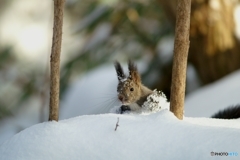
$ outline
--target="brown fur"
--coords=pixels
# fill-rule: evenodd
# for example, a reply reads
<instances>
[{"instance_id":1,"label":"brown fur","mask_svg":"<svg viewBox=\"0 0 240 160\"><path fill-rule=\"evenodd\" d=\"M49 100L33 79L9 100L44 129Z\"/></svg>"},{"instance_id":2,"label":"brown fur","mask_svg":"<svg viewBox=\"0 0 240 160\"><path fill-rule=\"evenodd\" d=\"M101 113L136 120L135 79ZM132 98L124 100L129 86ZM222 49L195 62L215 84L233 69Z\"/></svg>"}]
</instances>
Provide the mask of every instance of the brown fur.
<instances>
[{"instance_id":1,"label":"brown fur","mask_svg":"<svg viewBox=\"0 0 240 160\"><path fill-rule=\"evenodd\" d=\"M146 101L147 96L153 92L141 83L141 79L136 66L132 61L129 61L128 63L129 75L130 76L126 77L119 62L115 62L115 67L118 77L119 83L117 88L118 94L118 98L122 103L123 105L127 105L131 106L131 104L137 104L140 108L144 102L145 101Z\"/></svg>"}]
</instances>

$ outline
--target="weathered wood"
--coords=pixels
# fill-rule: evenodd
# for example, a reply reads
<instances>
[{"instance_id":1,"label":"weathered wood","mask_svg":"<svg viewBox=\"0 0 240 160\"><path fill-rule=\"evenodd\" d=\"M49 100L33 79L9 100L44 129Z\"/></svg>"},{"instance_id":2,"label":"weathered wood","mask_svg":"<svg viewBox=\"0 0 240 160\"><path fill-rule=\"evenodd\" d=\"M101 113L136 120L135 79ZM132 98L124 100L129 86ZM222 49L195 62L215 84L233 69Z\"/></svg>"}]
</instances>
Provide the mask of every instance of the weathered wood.
<instances>
[{"instance_id":1,"label":"weathered wood","mask_svg":"<svg viewBox=\"0 0 240 160\"><path fill-rule=\"evenodd\" d=\"M189 36L190 22L191 0L177 0L177 9L175 34L174 51L173 64L172 77L171 92L170 105L170 109L178 119L183 119L184 101L185 96L186 76L187 59L188 55L189 45Z\"/></svg>"},{"instance_id":2,"label":"weathered wood","mask_svg":"<svg viewBox=\"0 0 240 160\"><path fill-rule=\"evenodd\" d=\"M59 113L59 98L60 88L59 90L60 84L60 56L61 50L62 36L63 16L63 12L65 0L54 0L54 15L53 34L52 45L51 54L50 67L51 65L50 72L50 105L49 103L50 110L49 117L49 121L58 121Z\"/></svg>"}]
</instances>

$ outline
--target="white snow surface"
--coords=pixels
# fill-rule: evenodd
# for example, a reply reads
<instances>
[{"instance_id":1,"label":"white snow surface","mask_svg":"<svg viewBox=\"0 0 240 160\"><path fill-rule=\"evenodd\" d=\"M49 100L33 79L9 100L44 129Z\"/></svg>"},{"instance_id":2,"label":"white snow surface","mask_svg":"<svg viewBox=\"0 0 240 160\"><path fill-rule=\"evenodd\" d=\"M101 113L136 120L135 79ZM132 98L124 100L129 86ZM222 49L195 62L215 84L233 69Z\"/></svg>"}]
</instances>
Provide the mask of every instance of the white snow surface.
<instances>
[{"instance_id":1,"label":"white snow surface","mask_svg":"<svg viewBox=\"0 0 240 160\"><path fill-rule=\"evenodd\" d=\"M3 121L5 125L0 125L1 130L0 135L0 160L43 159L139 159L220 159L227 159L230 157L222 156L211 156L210 152L225 153L233 153L238 156L231 156L231 159L239 159L240 147L240 139L239 135L240 129L240 120L222 120L206 118L194 118L194 116L201 117L208 117L222 108L225 108L230 105L239 104L240 86L240 70L214 83L195 91L187 97L185 107L185 116L182 121L178 120L172 113L167 110L162 110L155 113L147 114L144 112L138 114L134 113L123 114L109 113L109 110L114 106L120 106L110 102L117 102L116 94L117 76L113 67L107 66L103 66L89 73L72 86L64 100L64 107L60 109L61 119L65 119L58 122L47 122L38 124L24 130L16 134L16 128L14 131L14 125L27 127L37 123L31 119L38 113L38 109L33 111L30 117L25 115L26 119L14 120L13 118ZM20 116L24 118L25 111L22 111ZM119 117L119 126L115 129ZM109 103L109 95L111 99Z\"/></svg>"},{"instance_id":2,"label":"white snow surface","mask_svg":"<svg viewBox=\"0 0 240 160\"><path fill-rule=\"evenodd\" d=\"M60 111L60 119L65 119L82 115L100 114L107 113L115 106L119 107L120 104L117 99L117 76L112 63L98 68L88 73L80 78L74 83L73 83L61 104ZM186 97L185 106L185 117L209 117L221 109L223 109L231 105L240 104L239 94L240 96L240 70L239 70L212 84L196 90ZM1 121L0 126L0 146L5 141L23 129L31 126L39 122L39 106L32 101L31 105L26 105L21 112L17 113L15 117L10 117ZM191 118L191 123L203 124L206 125L210 122L208 118ZM139 71L144 70L138 63ZM126 72L127 66L123 64L123 67ZM223 123L228 123L228 121L217 121ZM189 74L190 78L194 74ZM213 124L216 126L217 122Z\"/></svg>"},{"instance_id":3,"label":"white snow surface","mask_svg":"<svg viewBox=\"0 0 240 160\"><path fill-rule=\"evenodd\" d=\"M164 93L160 91L158 91L155 89L152 94L150 94L147 98L147 99L142 106L142 109L147 112L154 113L159 111L163 109L165 109L169 110L170 104L167 100L167 99Z\"/></svg>"},{"instance_id":4,"label":"white snow surface","mask_svg":"<svg viewBox=\"0 0 240 160\"><path fill-rule=\"evenodd\" d=\"M62 160L69 159L74 160L85 159L89 160L102 159L127 160L142 159L146 160L173 159L186 160L184 159L204 160L226 158L226 156L211 156L211 152L227 152L237 154L230 159L239 159L240 147L240 126L238 120L220 120L208 119L206 120L214 126L193 124L191 119L178 120L171 112L164 110L150 115L128 114L124 115L114 114L91 115L81 116L57 122L47 122L35 125L17 134L13 137L3 143L0 147L0 160L24 160L28 159L41 160L50 160L55 159ZM194 119L200 124L203 119ZM118 118L119 120L117 129L115 130Z\"/></svg>"},{"instance_id":5,"label":"white snow surface","mask_svg":"<svg viewBox=\"0 0 240 160\"><path fill-rule=\"evenodd\" d=\"M64 119L73 117L81 115L108 113L110 109L114 106L119 106L120 104L117 99L117 84L118 82L116 73L113 65L105 65L88 73L83 77L78 80L70 87L65 96L61 104L60 119Z\"/></svg>"},{"instance_id":6,"label":"white snow surface","mask_svg":"<svg viewBox=\"0 0 240 160\"><path fill-rule=\"evenodd\" d=\"M210 84L199 89L187 96L185 102L185 111L184 115L187 117L209 117L211 116L218 111L234 105L240 104L240 70L238 70L219 80L212 84Z\"/></svg>"}]
</instances>

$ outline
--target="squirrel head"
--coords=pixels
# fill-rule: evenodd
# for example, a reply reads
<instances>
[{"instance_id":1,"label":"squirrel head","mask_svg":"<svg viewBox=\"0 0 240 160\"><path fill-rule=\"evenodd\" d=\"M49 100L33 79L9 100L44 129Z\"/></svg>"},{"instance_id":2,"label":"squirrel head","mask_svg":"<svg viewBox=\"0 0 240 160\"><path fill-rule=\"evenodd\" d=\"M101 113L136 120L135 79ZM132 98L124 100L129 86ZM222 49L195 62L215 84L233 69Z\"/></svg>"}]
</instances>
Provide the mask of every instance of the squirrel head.
<instances>
[{"instance_id":1,"label":"squirrel head","mask_svg":"<svg viewBox=\"0 0 240 160\"><path fill-rule=\"evenodd\" d=\"M136 66L133 62L129 60L128 65L129 75L128 77L125 75L123 70L119 62L117 60L115 63L115 68L117 73L118 79L118 83L119 81L117 88L118 95L118 99L122 102L122 104L126 105L134 103L141 98L141 79Z\"/></svg>"}]
</instances>

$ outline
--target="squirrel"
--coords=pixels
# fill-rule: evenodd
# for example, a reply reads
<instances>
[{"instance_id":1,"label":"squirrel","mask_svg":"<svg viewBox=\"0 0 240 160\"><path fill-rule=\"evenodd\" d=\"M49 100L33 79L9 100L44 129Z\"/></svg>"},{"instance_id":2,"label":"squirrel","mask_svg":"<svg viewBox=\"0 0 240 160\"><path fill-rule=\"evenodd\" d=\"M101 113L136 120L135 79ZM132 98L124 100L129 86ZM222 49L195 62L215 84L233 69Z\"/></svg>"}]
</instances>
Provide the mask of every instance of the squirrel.
<instances>
[{"instance_id":1,"label":"squirrel","mask_svg":"<svg viewBox=\"0 0 240 160\"><path fill-rule=\"evenodd\" d=\"M118 99L121 101L122 105L120 108L120 113L122 114L127 111L135 111L141 109L142 106L147 99L148 96L153 93L153 91L142 84L140 74L138 73L137 66L130 60L129 59L128 64L129 76L127 77L124 72L122 67L118 61L115 61L115 69L117 74L118 80L117 93L118 91ZM240 105L236 105L236 106L229 107L214 114L211 118L228 119L233 119L240 118Z\"/></svg>"},{"instance_id":2,"label":"squirrel","mask_svg":"<svg viewBox=\"0 0 240 160\"><path fill-rule=\"evenodd\" d=\"M120 110L121 114L125 112L126 111L135 111L140 109L143 104L146 100L149 95L153 93L154 92L142 84L140 75L138 72L137 67L130 59L128 63L129 76L127 77L124 72L122 68L122 67L118 61L115 62L115 68L117 73L118 81L119 82L117 87L118 97L118 98L121 102L123 104L120 108Z\"/></svg>"}]
</instances>

